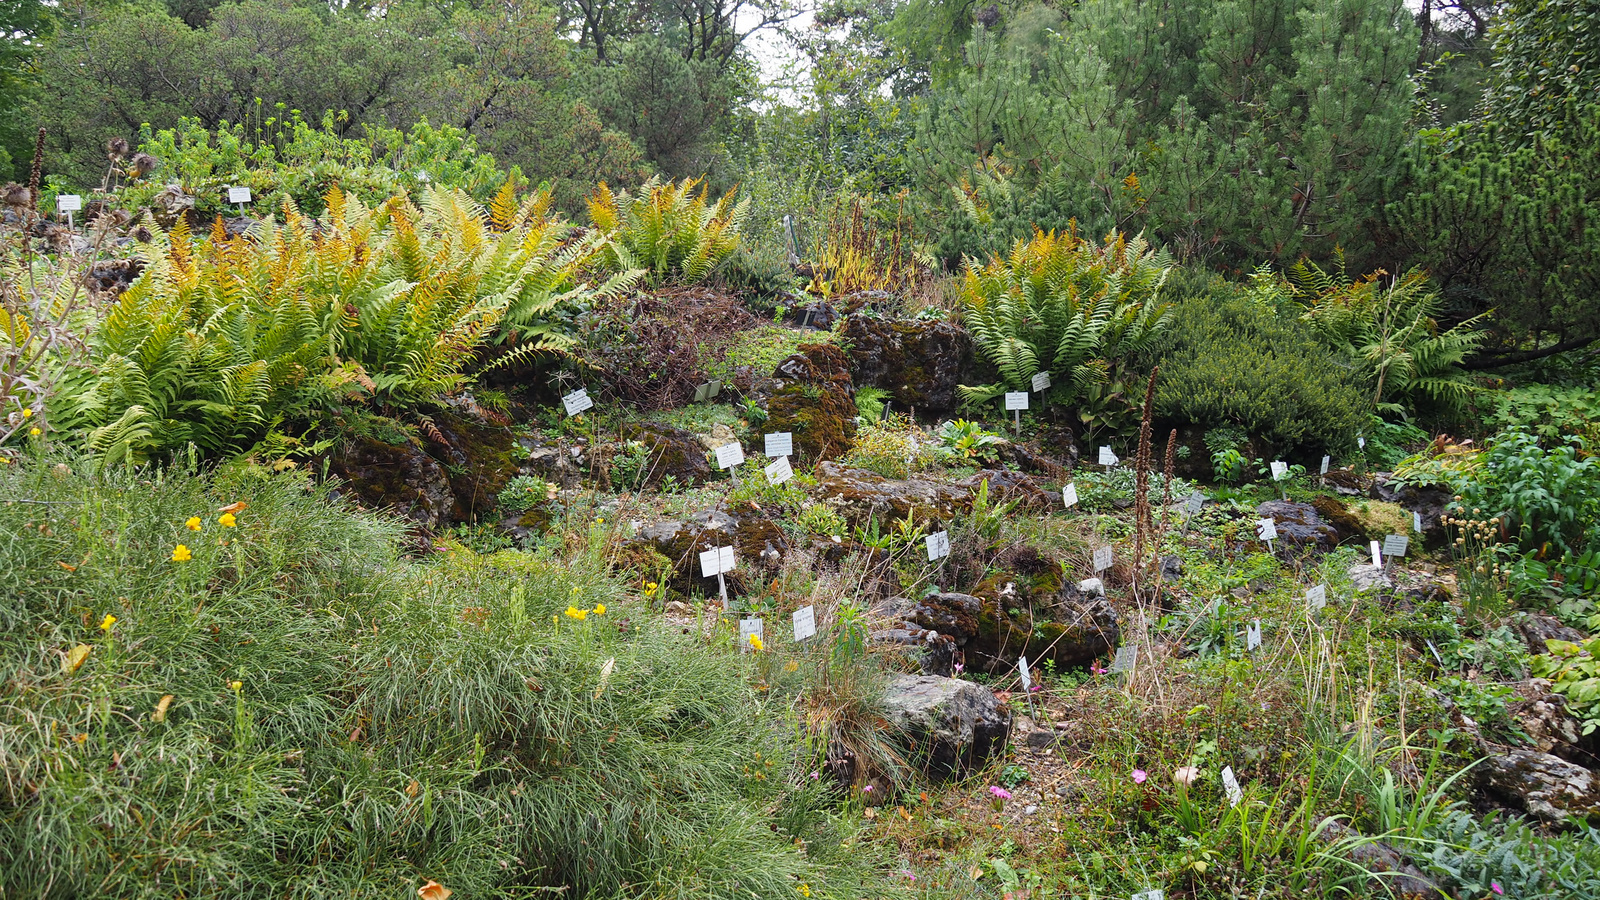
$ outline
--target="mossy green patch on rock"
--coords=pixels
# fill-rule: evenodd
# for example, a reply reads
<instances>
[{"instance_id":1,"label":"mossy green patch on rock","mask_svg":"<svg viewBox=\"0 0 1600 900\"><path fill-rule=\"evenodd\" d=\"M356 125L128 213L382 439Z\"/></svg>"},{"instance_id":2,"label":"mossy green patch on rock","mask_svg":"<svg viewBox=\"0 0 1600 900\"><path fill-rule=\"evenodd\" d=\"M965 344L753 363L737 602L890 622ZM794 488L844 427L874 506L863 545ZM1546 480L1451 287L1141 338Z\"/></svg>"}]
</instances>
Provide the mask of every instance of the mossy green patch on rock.
<instances>
[{"instance_id":1,"label":"mossy green patch on rock","mask_svg":"<svg viewBox=\"0 0 1600 900\"><path fill-rule=\"evenodd\" d=\"M833 345L808 344L778 365L774 373L777 383L768 396L766 432L792 432L795 455L801 461L832 460L848 451L855 436L857 409L848 363L840 349Z\"/></svg>"},{"instance_id":2,"label":"mossy green patch on rock","mask_svg":"<svg viewBox=\"0 0 1600 900\"><path fill-rule=\"evenodd\" d=\"M960 400L957 388L973 367L974 350L971 338L965 330L949 322L911 319L894 319L863 315L851 315L840 325L840 340L850 346L851 373L857 383L891 391L897 406L939 415L955 409Z\"/></svg>"}]
</instances>

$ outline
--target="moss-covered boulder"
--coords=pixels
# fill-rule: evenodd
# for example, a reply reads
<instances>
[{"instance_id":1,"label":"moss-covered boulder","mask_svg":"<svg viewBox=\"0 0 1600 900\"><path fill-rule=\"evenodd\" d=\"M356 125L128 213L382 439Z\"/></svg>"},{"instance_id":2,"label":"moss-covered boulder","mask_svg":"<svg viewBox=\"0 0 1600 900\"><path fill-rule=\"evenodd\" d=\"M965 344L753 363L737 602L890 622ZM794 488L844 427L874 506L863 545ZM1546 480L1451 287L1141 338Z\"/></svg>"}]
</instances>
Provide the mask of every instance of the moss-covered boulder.
<instances>
[{"instance_id":1,"label":"moss-covered boulder","mask_svg":"<svg viewBox=\"0 0 1600 900\"><path fill-rule=\"evenodd\" d=\"M896 519L911 518L922 525L948 519L972 507L972 488L926 479L892 479L867 470L851 467L835 462L824 462L817 467L818 495L823 501L833 504L852 525L862 525L875 518L880 524Z\"/></svg>"},{"instance_id":2,"label":"moss-covered boulder","mask_svg":"<svg viewBox=\"0 0 1600 900\"><path fill-rule=\"evenodd\" d=\"M1048 511L1061 501L1058 495L1054 495L1056 501L1052 503L1052 494L1045 491L1039 479L1020 472L1005 470L983 470L955 482L958 487L966 488L975 496L986 482L990 503L1015 502L1018 510L1037 512Z\"/></svg>"},{"instance_id":3,"label":"moss-covered boulder","mask_svg":"<svg viewBox=\"0 0 1600 900\"><path fill-rule=\"evenodd\" d=\"M802 462L833 459L849 451L855 435L858 415L848 361L838 347L825 344L806 344L776 367L767 400L766 432L792 432L795 455Z\"/></svg>"},{"instance_id":4,"label":"moss-covered boulder","mask_svg":"<svg viewBox=\"0 0 1600 900\"><path fill-rule=\"evenodd\" d=\"M847 317L840 328L840 341L849 347L851 373L856 384L867 385L890 391L898 407L938 415L953 411L961 401L957 389L973 367L975 355L972 337L963 329L949 322L930 320L885 318L860 314Z\"/></svg>"},{"instance_id":5,"label":"moss-covered boulder","mask_svg":"<svg viewBox=\"0 0 1600 900\"><path fill-rule=\"evenodd\" d=\"M344 482L339 491L363 507L389 509L426 528L442 528L451 522L456 499L444 467L413 442L388 442L372 436L358 436L340 446L329 459L329 474Z\"/></svg>"},{"instance_id":6,"label":"moss-covered boulder","mask_svg":"<svg viewBox=\"0 0 1600 900\"><path fill-rule=\"evenodd\" d=\"M1082 667L1111 652L1120 643L1120 629L1114 610L1104 598L1083 595L1074 584L1063 584L1058 572L1023 575L1007 572L984 581L970 594L947 592L924 597L908 614L909 624L953 637L967 669L995 673L1011 671L1024 654L1032 664L1052 660L1060 667Z\"/></svg>"},{"instance_id":7,"label":"moss-covered boulder","mask_svg":"<svg viewBox=\"0 0 1600 900\"><path fill-rule=\"evenodd\" d=\"M711 479L714 473L700 439L694 434L686 430L655 422L634 422L623 426L621 435L624 441L639 441L649 453L642 478L644 486L657 488L669 477L678 484L684 486L699 484Z\"/></svg>"},{"instance_id":8,"label":"moss-covered boulder","mask_svg":"<svg viewBox=\"0 0 1600 900\"><path fill-rule=\"evenodd\" d=\"M430 425L423 429L425 447L429 455L444 467L454 500L450 514L457 521L469 521L494 511L498 495L518 472L518 466L513 457L514 438L509 428L493 424L456 411L443 411L430 415Z\"/></svg>"},{"instance_id":9,"label":"moss-covered boulder","mask_svg":"<svg viewBox=\"0 0 1600 900\"><path fill-rule=\"evenodd\" d=\"M724 576L730 597L749 593L767 583L777 572L790 545L787 534L772 521L757 514L747 513L736 515L718 509L695 514L680 520L665 520L643 524L635 532L633 542L648 545L669 562L668 587L683 595L714 596L718 594L717 578L702 576L699 554L705 550L727 546L734 547L736 568Z\"/></svg>"}]
</instances>

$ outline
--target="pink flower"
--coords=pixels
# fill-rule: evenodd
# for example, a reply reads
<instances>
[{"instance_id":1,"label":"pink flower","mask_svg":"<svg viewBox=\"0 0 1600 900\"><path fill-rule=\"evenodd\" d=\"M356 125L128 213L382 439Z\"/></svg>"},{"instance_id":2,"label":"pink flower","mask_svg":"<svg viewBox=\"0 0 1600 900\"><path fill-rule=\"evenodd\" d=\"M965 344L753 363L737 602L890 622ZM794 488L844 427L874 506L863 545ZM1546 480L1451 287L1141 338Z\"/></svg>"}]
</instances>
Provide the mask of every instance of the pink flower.
<instances>
[{"instance_id":1,"label":"pink flower","mask_svg":"<svg viewBox=\"0 0 1600 900\"><path fill-rule=\"evenodd\" d=\"M873 786L869 784L864 787L863 790L864 793L871 793L873 790Z\"/></svg>"},{"instance_id":2,"label":"pink flower","mask_svg":"<svg viewBox=\"0 0 1600 900\"><path fill-rule=\"evenodd\" d=\"M813 771L810 775L811 780L817 780L819 777L819 772Z\"/></svg>"},{"instance_id":3,"label":"pink flower","mask_svg":"<svg viewBox=\"0 0 1600 900\"><path fill-rule=\"evenodd\" d=\"M1029 691L1032 692L1038 692L1042 691L1042 685L1038 684L1030 686Z\"/></svg>"},{"instance_id":4,"label":"pink flower","mask_svg":"<svg viewBox=\"0 0 1600 900\"><path fill-rule=\"evenodd\" d=\"M1109 670L1099 664L1098 660L1096 660L1091 662L1091 671L1096 676L1104 674Z\"/></svg>"},{"instance_id":5,"label":"pink flower","mask_svg":"<svg viewBox=\"0 0 1600 900\"><path fill-rule=\"evenodd\" d=\"M1134 769L1132 775L1133 782L1137 784L1143 784L1147 779L1148 775L1143 769Z\"/></svg>"},{"instance_id":6,"label":"pink flower","mask_svg":"<svg viewBox=\"0 0 1600 900\"><path fill-rule=\"evenodd\" d=\"M964 670L964 664L958 662L954 664L953 668L954 674L961 674Z\"/></svg>"},{"instance_id":7,"label":"pink flower","mask_svg":"<svg viewBox=\"0 0 1600 900\"><path fill-rule=\"evenodd\" d=\"M1491 882L1490 887L1493 893L1499 895L1504 894L1504 891L1501 885L1497 882Z\"/></svg>"},{"instance_id":8,"label":"pink flower","mask_svg":"<svg viewBox=\"0 0 1600 900\"><path fill-rule=\"evenodd\" d=\"M987 790L996 798L1003 800L1012 799L1012 793L1000 786L990 786Z\"/></svg>"}]
</instances>

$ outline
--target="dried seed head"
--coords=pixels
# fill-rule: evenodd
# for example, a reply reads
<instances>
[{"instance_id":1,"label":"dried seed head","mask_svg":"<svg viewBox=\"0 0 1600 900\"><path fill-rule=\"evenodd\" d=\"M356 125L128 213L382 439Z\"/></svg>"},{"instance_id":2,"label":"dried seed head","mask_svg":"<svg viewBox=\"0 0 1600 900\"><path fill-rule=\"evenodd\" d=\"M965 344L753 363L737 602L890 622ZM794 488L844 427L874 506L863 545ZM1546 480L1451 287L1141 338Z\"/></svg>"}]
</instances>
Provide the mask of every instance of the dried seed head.
<instances>
[{"instance_id":1,"label":"dried seed head","mask_svg":"<svg viewBox=\"0 0 1600 900\"><path fill-rule=\"evenodd\" d=\"M114 161L122 160L126 157L130 149L129 143L125 138L119 137L114 137L107 142L106 146L106 150L108 158Z\"/></svg>"},{"instance_id":2,"label":"dried seed head","mask_svg":"<svg viewBox=\"0 0 1600 900\"><path fill-rule=\"evenodd\" d=\"M147 226L141 224L132 230L129 236L139 243L149 243L153 238L153 234Z\"/></svg>"},{"instance_id":3,"label":"dried seed head","mask_svg":"<svg viewBox=\"0 0 1600 900\"><path fill-rule=\"evenodd\" d=\"M126 171L130 178L140 178L154 171L162 165L161 160L149 154L143 153L136 153L129 159Z\"/></svg>"},{"instance_id":4,"label":"dried seed head","mask_svg":"<svg viewBox=\"0 0 1600 900\"><path fill-rule=\"evenodd\" d=\"M31 206L31 191L27 186L11 182L0 188L0 201L7 206L22 208Z\"/></svg>"}]
</instances>

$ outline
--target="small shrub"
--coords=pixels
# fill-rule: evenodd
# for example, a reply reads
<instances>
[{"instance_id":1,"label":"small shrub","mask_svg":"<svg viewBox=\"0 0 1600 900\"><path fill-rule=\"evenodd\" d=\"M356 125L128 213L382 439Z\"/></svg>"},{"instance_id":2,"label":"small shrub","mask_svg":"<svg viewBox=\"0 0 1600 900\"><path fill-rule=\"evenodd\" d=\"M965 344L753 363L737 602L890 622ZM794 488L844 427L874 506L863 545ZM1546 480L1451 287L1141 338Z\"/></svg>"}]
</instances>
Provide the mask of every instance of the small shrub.
<instances>
[{"instance_id":1,"label":"small shrub","mask_svg":"<svg viewBox=\"0 0 1600 900\"><path fill-rule=\"evenodd\" d=\"M937 433L940 441L938 452L942 459L959 462L993 463L997 458L998 445L1004 440L998 434L985 430L979 422L957 419L944 422Z\"/></svg>"},{"instance_id":2,"label":"small shrub","mask_svg":"<svg viewBox=\"0 0 1600 900\"><path fill-rule=\"evenodd\" d=\"M1186 299L1176 308L1163 348L1156 354L1161 367L1156 403L1157 418L1174 424L1191 423L1207 430L1231 425L1266 440L1280 453L1352 446L1371 406L1357 380L1298 320L1280 317L1270 306L1234 287L1218 284L1209 292Z\"/></svg>"},{"instance_id":3,"label":"small shrub","mask_svg":"<svg viewBox=\"0 0 1600 900\"><path fill-rule=\"evenodd\" d=\"M797 526L805 533L825 537L841 537L849 531L848 522L835 508L824 503L813 503L804 507L796 519Z\"/></svg>"},{"instance_id":4,"label":"small shrub","mask_svg":"<svg viewBox=\"0 0 1600 900\"><path fill-rule=\"evenodd\" d=\"M847 464L872 471L889 478L905 478L929 464L933 445L927 441L918 439L919 430L906 417L896 414L885 422L870 420L858 429L852 448L843 460Z\"/></svg>"},{"instance_id":5,"label":"small shrub","mask_svg":"<svg viewBox=\"0 0 1600 900\"><path fill-rule=\"evenodd\" d=\"M1538 550L1548 544L1559 550L1581 549L1581 540L1600 518L1600 459L1579 459L1576 446L1562 443L1546 449L1533 433L1515 428L1499 435L1481 455L1483 464L1461 494L1457 514L1477 516L1497 516L1527 550Z\"/></svg>"}]
</instances>

